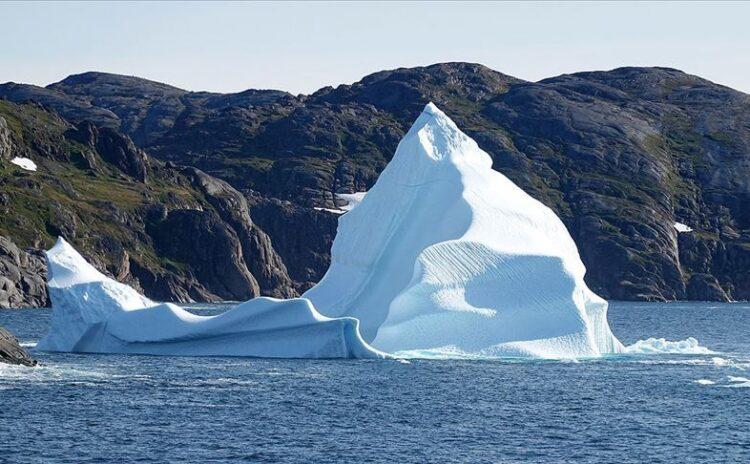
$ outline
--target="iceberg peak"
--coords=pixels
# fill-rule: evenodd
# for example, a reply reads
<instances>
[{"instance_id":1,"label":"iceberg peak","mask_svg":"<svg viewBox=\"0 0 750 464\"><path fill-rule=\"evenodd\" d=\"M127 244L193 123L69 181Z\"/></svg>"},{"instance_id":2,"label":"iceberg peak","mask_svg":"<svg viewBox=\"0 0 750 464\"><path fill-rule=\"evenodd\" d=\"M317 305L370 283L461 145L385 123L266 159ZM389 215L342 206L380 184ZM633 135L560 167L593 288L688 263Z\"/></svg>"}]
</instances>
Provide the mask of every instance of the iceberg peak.
<instances>
[{"instance_id":1,"label":"iceberg peak","mask_svg":"<svg viewBox=\"0 0 750 464\"><path fill-rule=\"evenodd\" d=\"M399 144L391 161L380 175L378 182L382 184L394 184L415 186L441 179L460 177L458 165L472 165L480 169L491 169L492 159L487 153L481 150L475 141L462 132L450 118L432 103L428 103L422 112Z\"/></svg>"},{"instance_id":2,"label":"iceberg peak","mask_svg":"<svg viewBox=\"0 0 750 464\"><path fill-rule=\"evenodd\" d=\"M359 319L363 338L375 348L386 352L426 354L443 350L483 356L527 356L549 358L592 356L622 351L622 344L611 334L606 318L607 303L588 289L583 279L585 272L577 248L561 220L550 209L524 192L506 177L492 168L492 159L443 112L429 102L398 146L393 158L358 207L341 217L332 250L331 266L321 282L303 295L325 314L332 317L353 317Z\"/></svg>"},{"instance_id":3,"label":"iceberg peak","mask_svg":"<svg viewBox=\"0 0 750 464\"><path fill-rule=\"evenodd\" d=\"M53 287L67 287L78 284L101 281L105 280L108 278L88 263L84 257L67 242L64 238L60 236L53 247L44 254L46 254L48 269L48 286Z\"/></svg>"}]
</instances>

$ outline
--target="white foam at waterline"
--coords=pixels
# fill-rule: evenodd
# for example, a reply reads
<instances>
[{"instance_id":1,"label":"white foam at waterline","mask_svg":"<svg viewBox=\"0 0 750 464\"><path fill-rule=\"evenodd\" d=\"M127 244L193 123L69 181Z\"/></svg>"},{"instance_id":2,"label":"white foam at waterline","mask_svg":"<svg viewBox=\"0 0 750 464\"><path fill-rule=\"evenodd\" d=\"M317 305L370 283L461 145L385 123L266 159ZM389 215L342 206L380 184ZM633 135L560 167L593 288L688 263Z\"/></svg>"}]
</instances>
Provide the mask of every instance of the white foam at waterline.
<instances>
[{"instance_id":1,"label":"white foam at waterline","mask_svg":"<svg viewBox=\"0 0 750 464\"><path fill-rule=\"evenodd\" d=\"M692 337L678 341L670 341L663 338L651 338L644 340L640 340L631 345L625 347L624 353L636 355L659 354L716 354L716 353L700 345L698 341Z\"/></svg>"},{"instance_id":2,"label":"white foam at waterline","mask_svg":"<svg viewBox=\"0 0 750 464\"><path fill-rule=\"evenodd\" d=\"M640 340L631 345L627 346L622 354L628 356L676 354L695 355L709 355L717 353L703 346L693 336L684 340L672 341L661 338L651 338L644 340ZM481 353L468 353L455 346L446 346L438 348L423 350L413 350L399 351L393 354L399 358L412 359L460 359L483 360L503 359L510 360L525 357L509 355L505 356L499 355L488 355ZM685 364L727 366L734 366L734 361L719 357L712 357L711 359L699 358L700 359L678 360L648 361L647 363ZM586 356L560 358L557 360L567 362L585 360Z\"/></svg>"},{"instance_id":3,"label":"white foam at waterline","mask_svg":"<svg viewBox=\"0 0 750 464\"><path fill-rule=\"evenodd\" d=\"M106 369L85 369L64 365L55 365L41 364L33 367L5 364L0 364L0 382L14 381L48 383L57 382L97 382L100 384L102 381L121 378L125 378L137 380L144 380L150 377L142 374L119 374L111 372Z\"/></svg>"}]
</instances>

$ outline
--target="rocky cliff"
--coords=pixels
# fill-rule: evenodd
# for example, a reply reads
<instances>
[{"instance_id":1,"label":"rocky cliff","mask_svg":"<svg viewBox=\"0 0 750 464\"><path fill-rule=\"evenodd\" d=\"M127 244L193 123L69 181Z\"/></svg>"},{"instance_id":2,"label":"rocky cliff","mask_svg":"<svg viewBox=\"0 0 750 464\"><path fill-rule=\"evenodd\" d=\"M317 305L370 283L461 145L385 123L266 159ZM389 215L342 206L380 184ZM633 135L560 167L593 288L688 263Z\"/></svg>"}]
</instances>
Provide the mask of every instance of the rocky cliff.
<instances>
[{"instance_id":1,"label":"rocky cliff","mask_svg":"<svg viewBox=\"0 0 750 464\"><path fill-rule=\"evenodd\" d=\"M266 234L251 221L244 196L228 184L193 168L184 168L151 159L126 136L112 128L100 128L89 122L72 125L53 112L33 104L16 104L0 101L0 119L3 123L3 153L0 162L0 307L44 306L48 303L44 280L47 267L40 251L53 244L56 236L63 236L85 252L88 259L107 274L135 286L154 298L175 301L204 301L248 299L261 294L283 297L297 295L285 267ZM37 171L28 171L10 161L17 157L30 158L37 164Z\"/></svg>"}]
</instances>

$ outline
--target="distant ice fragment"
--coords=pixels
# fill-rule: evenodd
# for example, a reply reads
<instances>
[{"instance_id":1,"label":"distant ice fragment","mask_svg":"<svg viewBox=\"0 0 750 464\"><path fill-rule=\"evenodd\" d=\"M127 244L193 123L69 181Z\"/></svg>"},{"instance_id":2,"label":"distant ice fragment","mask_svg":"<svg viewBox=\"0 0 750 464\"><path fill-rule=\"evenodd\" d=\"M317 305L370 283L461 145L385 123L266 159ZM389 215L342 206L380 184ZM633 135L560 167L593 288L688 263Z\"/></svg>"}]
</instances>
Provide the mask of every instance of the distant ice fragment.
<instances>
[{"instance_id":1,"label":"distant ice fragment","mask_svg":"<svg viewBox=\"0 0 750 464\"><path fill-rule=\"evenodd\" d=\"M702 385L713 385L717 382L707 379L699 379L693 382Z\"/></svg>"},{"instance_id":2,"label":"distant ice fragment","mask_svg":"<svg viewBox=\"0 0 750 464\"><path fill-rule=\"evenodd\" d=\"M278 300L270 298L257 298L241 304L220 315L208 317L194 315L173 304L153 302L130 287L106 277L94 268L61 237L55 246L47 252L48 268L48 286L53 307L52 326L48 335L38 343L37 349L44 351L111 353L133 353L163 355L208 355L298 358L370 358L384 356L363 342L358 330L358 321L352 318L329 318L321 315L307 299Z\"/></svg>"},{"instance_id":3,"label":"distant ice fragment","mask_svg":"<svg viewBox=\"0 0 750 464\"><path fill-rule=\"evenodd\" d=\"M338 231L333 245L331 266L322 281L303 295L324 313L333 317L351 316L360 320L363 338L382 351L432 356L532 357L559 358L594 356L622 351L622 344L611 334L606 318L607 303L588 289L583 279L585 270L570 234L554 212L522 191L508 179L491 168L493 159L434 105L429 103L398 147L393 158L359 205L340 218Z\"/></svg>"},{"instance_id":4,"label":"distant ice fragment","mask_svg":"<svg viewBox=\"0 0 750 464\"><path fill-rule=\"evenodd\" d=\"M24 157L14 157L10 162L24 169L30 171L36 171L37 167L36 163L32 160L28 158Z\"/></svg>"}]
</instances>

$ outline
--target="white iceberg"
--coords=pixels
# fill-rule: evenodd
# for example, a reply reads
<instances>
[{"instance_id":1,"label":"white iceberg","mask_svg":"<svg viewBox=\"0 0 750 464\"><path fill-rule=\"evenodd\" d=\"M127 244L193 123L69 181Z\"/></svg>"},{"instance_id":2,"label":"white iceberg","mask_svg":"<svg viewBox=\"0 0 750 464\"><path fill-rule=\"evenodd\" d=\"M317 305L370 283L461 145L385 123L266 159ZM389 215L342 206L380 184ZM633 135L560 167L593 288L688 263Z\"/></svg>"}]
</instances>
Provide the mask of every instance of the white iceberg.
<instances>
[{"instance_id":1,"label":"white iceberg","mask_svg":"<svg viewBox=\"0 0 750 464\"><path fill-rule=\"evenodd\" d=\"M241 304L218 316L200 316L192 314L173 304L152 302L128 286L110 279L95 269L61 237L55 246L47 252L48 268L48 286L53 307L52 326L48 335L38 343L37 349L45 351L104 353L132 353L166 355L275 357L292 358L371 358L384 356L364 343L359 333L358 321L352 318L331 319L322 315L305 299L280 300L269 298L257 298Z\"/></svg>"},{"instance_id":2,"label":"white iceberg","mask_svg":"<svg viewBox=\"0 0 750 464\"><path fill-rule=\"evenodd\" d=\"M606 317L607 303L588 289L584 281L585 269L572 238L554 212L522 191L503 175L491 169L492 160L443 113L430 103L400 144L393 158L369 193L351 199L359 202L341 217L332 252L332 264L322 281L298 299L285 301L262 298L251 300L215 317L199 317L170 304L157 304L99 273L62 239L48 252L50 293L54 312L51 332L37 347L42 350L198 355L231 355L277 357L383 357L385 351L403 356L450 356L573 358L623 352L622 344L611 334Z\"/></svg>"},{"instance_id":3,"label":"white iceberg","mask_svg":"<svg viewBox=\"0 0 750 464\"><path fill-rule=\"evenodd\" d=\"M584 281L585 269L572 238L556 214L491 168L493 159L436 107L430 103L398 146L394 157L358 206L339 218L339 226L332 250L332 264L321 282L303 295L330 317L357 317L364 339L381 351L406 355L526 356L548 358L583 357L622 352L623 347L610 331L606 317L607 302L589 290Z\"/></svg>"}]
</instances>

